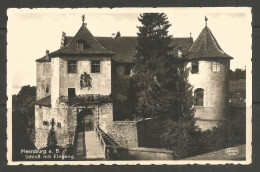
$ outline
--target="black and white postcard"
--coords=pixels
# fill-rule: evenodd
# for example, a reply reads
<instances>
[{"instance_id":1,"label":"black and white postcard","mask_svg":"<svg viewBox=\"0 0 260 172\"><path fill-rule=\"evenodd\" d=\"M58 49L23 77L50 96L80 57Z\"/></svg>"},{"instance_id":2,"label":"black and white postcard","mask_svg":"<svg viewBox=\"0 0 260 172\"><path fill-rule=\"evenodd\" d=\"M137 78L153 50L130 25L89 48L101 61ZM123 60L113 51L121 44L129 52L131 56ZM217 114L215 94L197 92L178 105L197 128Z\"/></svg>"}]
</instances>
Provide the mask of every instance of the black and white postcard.
<instances>
[{"instance_id":1,"label":"black and white postcard","mask_svg":"<svg viewBox=\"0 0 260 172\"><path fill-rule=\"evenodd\" d=\"M8 9L7 38L7 78L8 100L7 157L9 165L46 165L135 164L228 164L251 164L252 144L252 79L251 68L252 46L251 7L213 7L211 8L116 8L60 9L56 8L42 9Z\"/></svg>"}]
</instances>

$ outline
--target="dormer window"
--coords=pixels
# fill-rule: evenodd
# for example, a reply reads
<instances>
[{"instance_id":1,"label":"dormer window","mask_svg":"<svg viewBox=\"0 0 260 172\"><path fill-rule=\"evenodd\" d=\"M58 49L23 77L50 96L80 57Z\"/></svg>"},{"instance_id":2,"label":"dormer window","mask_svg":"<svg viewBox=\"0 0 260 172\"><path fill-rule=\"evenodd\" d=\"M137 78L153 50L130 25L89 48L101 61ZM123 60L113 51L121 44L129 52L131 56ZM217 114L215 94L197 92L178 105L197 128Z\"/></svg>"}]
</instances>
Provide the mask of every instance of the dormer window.
<instances>
[{"instance_id":1,"label":"dormer window","mask_svg":"<svg viewBox=\"0 0 260 172\"><path fill-rule=\"evenodd\" d=\"M178 49L178 58L181 58L182 56L182 48L183 50L182 46L179 46Z\"/></svg>"},{"instance_id":2,"label":"dormer window","mask_svg":"<svg viewBox=\"0 0 260 172\"><path fill-rule=\"evenodd\" d=\"M87 45L85 41L84 40L80 40L78 41L77 42L77 50L82 51L85 49L86 49Z\"/></svg>"}]
</instances>

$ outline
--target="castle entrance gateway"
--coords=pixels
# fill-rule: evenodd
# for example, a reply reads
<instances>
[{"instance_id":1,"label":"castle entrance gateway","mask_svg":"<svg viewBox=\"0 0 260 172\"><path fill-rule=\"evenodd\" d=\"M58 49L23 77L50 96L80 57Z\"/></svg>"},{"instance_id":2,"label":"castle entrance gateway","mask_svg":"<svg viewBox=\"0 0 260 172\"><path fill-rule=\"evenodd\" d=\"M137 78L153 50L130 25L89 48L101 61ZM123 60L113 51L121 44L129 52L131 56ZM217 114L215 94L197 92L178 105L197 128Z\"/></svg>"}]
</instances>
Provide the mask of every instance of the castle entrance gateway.
<instances>
[{"instance_id":1,"label":"castle entrance gateway","mask_svg":"<svg viewBox=\"0 0 260 172\"><path fill-rule=\"evenodd\" d=\"M94 131L95 123L94 113L93 113L92 109L88 108L81 110L78 114L77 118L77 122L79 130L80 131L86 131L84 132Z\"/></svg>"}]
</instances>

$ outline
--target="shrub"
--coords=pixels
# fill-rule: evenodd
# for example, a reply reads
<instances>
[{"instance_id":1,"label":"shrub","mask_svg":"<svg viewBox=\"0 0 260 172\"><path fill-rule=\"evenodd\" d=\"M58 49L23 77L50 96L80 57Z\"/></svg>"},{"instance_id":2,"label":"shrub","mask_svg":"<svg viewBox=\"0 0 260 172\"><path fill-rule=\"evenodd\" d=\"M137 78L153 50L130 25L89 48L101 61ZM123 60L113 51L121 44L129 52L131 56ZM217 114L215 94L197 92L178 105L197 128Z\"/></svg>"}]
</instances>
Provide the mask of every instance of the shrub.
<instances>
[{"instance_id":1,"label":"shrub","mask_svg":"<svg viewBox=\"0 0 260 172\"><path fill-rule=\"evenodd\" d=\"M174 150L176 153L178 159L179 159L197 154L199 149L201 149L200 144L197 143L198 137L199 139L200 132L199 128L195 125L195 120L186 120L182 118L181 120L176 121L169 119L164 123L162 133L160 137L161 141L161 145L162 147L167 149Z\"/></svg>"},{"instance_id":2,"label":"shrub","mask_svg":"<svg viewBox=\"0 0 260 172\"><path fill-rule=\"evenodd\" d=\"M194 119L189 120L181 119L176 121L169 119L164 122L160 135L160 143L161 147L175 151L178 159L180 159L214 151L221 149L243 144L245 144L246 140L246 127L245 116L241 115L235 118L235 119L227 121L222 121L215 127L211 130L201 131L196 125L196 120Z\"/></svg>"}]
</instances>

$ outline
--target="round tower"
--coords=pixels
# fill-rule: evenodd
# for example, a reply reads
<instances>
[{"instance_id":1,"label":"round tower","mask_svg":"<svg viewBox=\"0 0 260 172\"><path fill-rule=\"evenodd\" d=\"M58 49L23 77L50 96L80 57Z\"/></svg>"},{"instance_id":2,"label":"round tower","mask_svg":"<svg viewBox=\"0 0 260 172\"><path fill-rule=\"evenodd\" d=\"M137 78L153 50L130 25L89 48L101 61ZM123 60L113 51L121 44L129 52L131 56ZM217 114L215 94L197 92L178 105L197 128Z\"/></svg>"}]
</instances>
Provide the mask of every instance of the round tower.
<instances>
[{"instance_id":1,"label":"round tower","mask_svg":"<svg viewBox=\"0 0 260 172\"><path fill-rule=\"evenodd\" d=\"M189 80L193 87L194 96L195 100L194 104L195 106L195 115L198 119L198 125L203 129L208 129L215 125L218 121L227 119L229 115L229 107L228 103L229 97L229 80L230 60L233 58L225 53L221 48L211 31L207 26L207 18L205 17L206 26L203 29L194 43L191 47L188 54L185 59L185 66L190 69Z\"/></svg>"}]
</instances>

